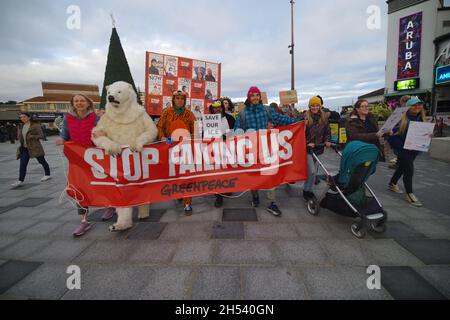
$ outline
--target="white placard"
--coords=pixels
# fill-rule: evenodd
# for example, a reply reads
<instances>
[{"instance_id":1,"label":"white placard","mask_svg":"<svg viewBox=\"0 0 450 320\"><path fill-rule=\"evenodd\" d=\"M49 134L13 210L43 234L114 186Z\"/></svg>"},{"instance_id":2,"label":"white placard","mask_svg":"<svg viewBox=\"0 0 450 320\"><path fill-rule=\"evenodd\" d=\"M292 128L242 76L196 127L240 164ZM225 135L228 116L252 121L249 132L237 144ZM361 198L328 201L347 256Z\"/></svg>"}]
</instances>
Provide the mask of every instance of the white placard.
<instances>
[{"instance_id":1,"label":"white placard","mask_svg":"<svg viewBox=\"0 0 450 320\"><path fill-rule=\"evenodd\" d=\"M221 137L222 136L221 125L221 114L204 114L203 117L203 128L204 138L210 139L213 138Z\"/></svg>"},{"instance_id":2,"label":"white placard","mask_svg":"<svg viewBox=\"0 0 450 320\"><path fill-rule=\"evenodd\" d=\"M402 115L410 108L408 107L399 107L401 108L396 108L393 112L388 118L380 130L380 132L387 133L391 131L398 123L401 119Z\"/></svg>"},{"instance_id":3,"label":"white placard","mask_svg":"<svg viewBox=\"0 0 450 320\"><path fill-rule=\"evenodd\" d=\"M428 152L431 142L431 137L432 137L435 125L434 123L422 122L410 121L408 131L406 138L404 146L405 149L426 152Z\"/></svg>"}]
</instances>

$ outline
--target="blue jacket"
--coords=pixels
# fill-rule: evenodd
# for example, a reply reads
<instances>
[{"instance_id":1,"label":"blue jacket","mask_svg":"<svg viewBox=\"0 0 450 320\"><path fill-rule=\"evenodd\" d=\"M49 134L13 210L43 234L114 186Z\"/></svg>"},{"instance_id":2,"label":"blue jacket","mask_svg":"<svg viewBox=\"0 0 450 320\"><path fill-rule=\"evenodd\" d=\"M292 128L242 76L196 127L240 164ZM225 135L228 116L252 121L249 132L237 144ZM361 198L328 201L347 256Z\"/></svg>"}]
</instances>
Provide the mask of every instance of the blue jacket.
<instances>
[{"instance_id":1,"label":"blue jacket","mask_svg":"<svg viewBox=\"0 0 450 320\"><path fill-rule=\"evenodd\" d=\"M241 129L245 131L249 129L260 130L268 129L269 117L266 108L262 103L257 105L247 105L243 111L240 111L245 113L244 127L242 126L241 121L241 115L239 114L236 120L234 130ZM282 126L298 122L303 119L299 119L293 118L277 113L273 108L269 108L270 116L270 121L274 127Z\"/></svg>"}]
</instances>

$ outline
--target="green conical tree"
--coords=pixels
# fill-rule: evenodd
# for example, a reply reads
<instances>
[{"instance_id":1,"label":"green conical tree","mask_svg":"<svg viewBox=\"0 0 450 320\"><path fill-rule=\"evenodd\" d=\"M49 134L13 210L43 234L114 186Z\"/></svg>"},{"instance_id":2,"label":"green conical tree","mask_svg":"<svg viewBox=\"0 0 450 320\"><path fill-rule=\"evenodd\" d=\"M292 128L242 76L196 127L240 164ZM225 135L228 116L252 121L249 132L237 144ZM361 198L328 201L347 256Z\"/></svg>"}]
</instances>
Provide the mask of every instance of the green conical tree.
<instances>
[{"instance_id":1,"label":"green conical tree","mask_svg":"<svg viewBox=\"0 0 450 320\"><path fill-rule=\"evenodd\" d=\"M106 104L106 86L107 86L117 81L124 81L132 85L137 95L137 100L140 105L141 103L140 98L138 93L132 76L130 70L124 51L121 44L119 36L115 27L113 27L110 42L103 86L102 93L100 108L104 108Z\"/></svg>"}]
</instances>

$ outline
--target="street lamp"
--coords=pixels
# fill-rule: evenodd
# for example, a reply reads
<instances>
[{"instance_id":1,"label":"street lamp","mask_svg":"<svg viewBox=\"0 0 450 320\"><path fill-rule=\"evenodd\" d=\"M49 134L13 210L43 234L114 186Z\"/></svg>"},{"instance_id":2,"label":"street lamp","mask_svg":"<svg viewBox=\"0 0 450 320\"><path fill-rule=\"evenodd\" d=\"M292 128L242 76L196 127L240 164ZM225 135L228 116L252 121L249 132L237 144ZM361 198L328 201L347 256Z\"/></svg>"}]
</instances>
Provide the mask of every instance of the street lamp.
<instances>
[{"instance_id":1,"label":"street lamp","mask_svg":"<svg viewBox=\"0 0 450 320\"><path fill-rule=\"evenodd\" d=\"M291 8L291 44L287 47L290 49L291 59L291 90L295 90L295 82L294 77L295 79L294 64L294 6L295 2L294 0L290 0Z\"/></svg>"}]
</instances>

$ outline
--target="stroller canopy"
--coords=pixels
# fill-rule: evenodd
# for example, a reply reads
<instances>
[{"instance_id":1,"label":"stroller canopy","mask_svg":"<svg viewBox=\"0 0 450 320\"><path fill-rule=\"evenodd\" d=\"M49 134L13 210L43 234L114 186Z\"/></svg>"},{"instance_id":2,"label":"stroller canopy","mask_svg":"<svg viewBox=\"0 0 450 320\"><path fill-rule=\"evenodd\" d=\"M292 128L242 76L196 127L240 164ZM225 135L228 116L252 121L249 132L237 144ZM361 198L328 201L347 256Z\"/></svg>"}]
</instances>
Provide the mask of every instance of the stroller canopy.
<instances>
[{"instance_id":1,"label":"stroller canopy","mask_svg":"<svg viewBox=\"0 0 450 320\"><path fill-rule=\"evenodd\" d=\"M375 173L379 157L380 151L376 145L367 143L359 141L352 141L348 143L343 151L341 160L340 164L340 168L338 180L338 183L345 187L347 186L355 170L355 168L362 164L365 164L370 167L367 174L362 182L366 182L369 176Z\"/></svg>"}]
</instances>

